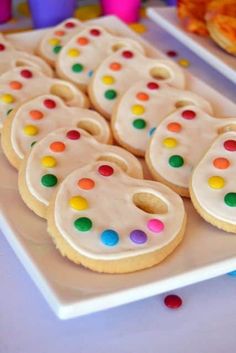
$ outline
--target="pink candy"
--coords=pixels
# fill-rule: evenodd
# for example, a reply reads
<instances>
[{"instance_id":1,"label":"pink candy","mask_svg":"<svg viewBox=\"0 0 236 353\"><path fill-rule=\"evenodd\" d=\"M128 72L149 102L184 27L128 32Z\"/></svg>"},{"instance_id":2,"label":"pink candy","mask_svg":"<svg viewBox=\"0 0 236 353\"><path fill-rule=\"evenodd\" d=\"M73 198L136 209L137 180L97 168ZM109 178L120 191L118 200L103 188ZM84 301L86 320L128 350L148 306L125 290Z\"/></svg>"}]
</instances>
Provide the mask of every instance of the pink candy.
<instances>
[{"instance_id":1,"label":"pink candy","mask_svg":"<svg viewBox=\"0 0 236 353\"><path fill-rule=\"evenodd\" d=\"M164 224L161 220L157 219L150 219L147 224L148 229L153 232L158 233L159 233L164 230Z\"/></svg>"}]
</instances>

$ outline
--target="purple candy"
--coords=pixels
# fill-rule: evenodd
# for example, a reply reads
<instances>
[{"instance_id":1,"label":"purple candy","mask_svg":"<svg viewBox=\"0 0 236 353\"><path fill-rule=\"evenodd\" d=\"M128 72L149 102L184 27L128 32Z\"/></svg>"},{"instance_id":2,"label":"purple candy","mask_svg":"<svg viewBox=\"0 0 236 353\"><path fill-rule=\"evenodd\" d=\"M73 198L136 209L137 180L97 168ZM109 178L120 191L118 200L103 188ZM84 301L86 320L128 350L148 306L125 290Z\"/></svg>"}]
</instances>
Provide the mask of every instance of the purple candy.
<instances>
[{"instance_id":1,"label":"purple candy","mask_svg":"<svg viewBox=\"0 0 236 353\"><path fill-rule=\"evenodd\" d=\"M147 240L147 236L145 232L141 230L135 229L137 230L133 230L130 234L130 238L134 243L138 244L142 244L146 242Z\"/></svg>"}]
</instances>

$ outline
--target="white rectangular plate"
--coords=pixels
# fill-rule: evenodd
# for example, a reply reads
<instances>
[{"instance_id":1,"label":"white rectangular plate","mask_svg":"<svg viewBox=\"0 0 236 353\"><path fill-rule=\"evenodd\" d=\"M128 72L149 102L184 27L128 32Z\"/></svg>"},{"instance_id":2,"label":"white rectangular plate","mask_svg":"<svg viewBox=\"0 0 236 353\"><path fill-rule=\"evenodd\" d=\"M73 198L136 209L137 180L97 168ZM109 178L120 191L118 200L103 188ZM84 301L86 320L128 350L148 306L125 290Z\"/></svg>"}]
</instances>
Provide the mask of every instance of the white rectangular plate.
<instances>
[{"instance_id":1,"label":"white rectangular plate","mask_svg":"<svg viewBox=\"0 0 236 353\"><path fill-rule=\"evenodd\" d=\"M131 274L119 275L109 275L96 273L75 265L61 256L52 243L46 231L46 222L35 215L25 206L20 197L17 188L17 173L9 164L0 150L0 226L7 239L27 271L59 318L66 319L86 314L137 300L216 276L232 270L236 267L236 236L219 231L202 220L193 209L190 202L186 200L186 205L188 216L188 224L185 238L183 242L173 254L165 261L159 265L150 269ZM188 74L188 88L203 95L210 100L215 110L221 116L233 116L236 112L236 105L196 78ZM133 37L142 42L145 46L149 55L157 57L164 55L144 41L116 18L108 17L92 22L101 24L124 35ZM43 31L36 31L12 35L10 39L22 48L26 43L29 50L35 47Z\"/></svg>"},{"instance_id":2,"label":"white rectangular plate","mask_svg":"<svg viewBox=\"0 0 236 353\"><path fill-rule=\"evenodd\" d=\"M213 40L208 37L202 37L185 31L181 25L180 21L177 16L176 12L176 8L171 7L169 8L156 8L149 8L147 13L150 18L177 39L185 45L197 55L199 56L223 75L236 84L236 57L229 54L216 45Z\"/></svg>"}]
</instances>

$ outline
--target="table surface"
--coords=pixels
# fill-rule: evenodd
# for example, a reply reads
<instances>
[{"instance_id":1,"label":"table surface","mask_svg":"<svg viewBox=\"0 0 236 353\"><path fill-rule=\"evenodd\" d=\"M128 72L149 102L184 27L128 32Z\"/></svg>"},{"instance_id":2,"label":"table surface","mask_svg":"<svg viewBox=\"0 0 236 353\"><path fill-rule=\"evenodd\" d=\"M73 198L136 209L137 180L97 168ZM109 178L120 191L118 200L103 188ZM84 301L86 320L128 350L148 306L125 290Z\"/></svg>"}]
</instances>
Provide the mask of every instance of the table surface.
<instances>
[{"instance_id":1,"label":"table surface","mask_svg":"<svg viewBox=\"0 0 236 353\"><path fill-rule=\"evenodd\" d=\"M91 353L96 350L96 353L110 352L115 353L140 353L144 351L148 353L156 352L169 353L200 353L233 353L236 340L235 335L236 319L235 295L236 291L236 278L227 275L174 291L183 298L183 306L177 310L171 310L165 307L163 303L164 295L158 296L113 309L67 321L61 321L53 314L43 298L19 262L2 234L0 232L0 274L1 286L0 309L0 353L64 353L66 348L66 353ZM150 29L143 36L163 51L174 50L179 53L175 60L186 59L191 63L188 70L219 90L230 99L235 99L235 86L169 35L145 18L142 22Z\"/></svg>"}]
</instances>

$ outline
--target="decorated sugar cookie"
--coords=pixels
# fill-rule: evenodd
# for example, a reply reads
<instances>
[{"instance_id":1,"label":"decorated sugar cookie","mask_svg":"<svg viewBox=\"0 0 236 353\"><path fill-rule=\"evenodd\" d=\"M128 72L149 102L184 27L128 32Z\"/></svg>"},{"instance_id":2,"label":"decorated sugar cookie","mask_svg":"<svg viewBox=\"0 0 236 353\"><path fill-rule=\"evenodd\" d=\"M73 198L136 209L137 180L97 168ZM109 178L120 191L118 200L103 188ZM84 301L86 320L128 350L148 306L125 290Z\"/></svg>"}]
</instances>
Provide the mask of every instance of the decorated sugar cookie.
<instances>
[{"instance_id":1,"label":"decorated sugar cookie","mask_svg":"<svg viewBox=\"0 0 236 353\"><path fill-rule=\"evenodd\" d=\"M48 64L45 61L38 57L32 54L25 52L17 50L13 47L11 43L6 40L4 36L0 34L0 75L18 66L31 66L44 72L46 75L51 77L53 74L52 70Z\"/></svg>"},{"instance_id":2,"label":"decorated sugar cookie","mask_svg":"<svg viewBox=\"0 0 236 353\"><path fill-rule=\"evenodd\" d=\"M184 89L185 83L185 77L183 71L178 65L171 61L163 59L157 59L145 57L138 51L134 49L121 49L107 58L102 63L97 69L92 77L89 87L89 93L91 101L98 111L108 118L111 116L114 105L122 94L124 94L129 87L138 81L145 79L151 80L154 79L163 83L167 83L178 88Z\"/></svg>"},{"instance_id":3,"label":"decorated sugar cookie","mask_svg":"<svg viewBox=\"0 0 236 353\"><path fill-rule=\"evenodd\" d=\"M193 106L185 106L167 117L159 124L150 140L146 155L146 161L150 171L155 179L161 181L170 186L181 195L185 196L189 196L189 183L192 171L218 134L230 127L232 124L236 124L236 118L226 118L222 119L216 118L208 114L199 107Z\"/></svg>"},{"instance_id":4,"label":"decorated sugar cookie","mask_svg":"<svg viewBox=\"0 0 236 353\"><path fill-rule=\"evenodd\" d=\"M123 37L118 37L111 34L101 27L97 26L90 26L73 37L64 47L61 51L56 64L57 72L59 76L65 79L68 79L79 86L81 88L86 90L94 71L105 58L120 48L134 48L144 54L144 48L136 41L132 39Z\"/></svg>"},{"instance_id":5,"label":"decorated sugar cookie","mask_svg":"<svg viewBox=\"0 0 236 353\"><path fill-rule=\"evenodd\" d=\"M184 234L186 219L183 202L177 194L162 184L152 181L135 179L130 177L115 164L100 162L89 164L72 172L61 184L56 194L51 201L48 214L48 230L61 254L74 262L99 272L116 273L132 272L153 266L165 259L177 246L181 241Z\"/></svg>"},{"instance_id":6,"label":"decorated sugar cookie","mask_svg":"<svg viewBox=\"0 0 236 353\"><path fill-rule=\"evenodd\" d=\"M68 107L61 98L49 94L45 95L39 96L22 104L18 109L14 109L4 123L1 140L4 153L12 165L19 168L21 162L25 155L31 150L31 146L49 133L61 127L80 127L86 130L97 139L100 143L107 143L111 142L111 133L107 122L101 115L94 111L77 107Z\"/></svg>"},{"instance_id":7,"label":"decorated sugar cookie","mask_svg":"<svg viewBox=\"0 0 236 353\"><path fill-rule=\"evenodd\" d=\"M47 77L42 72L31 67L26 66L24 67L18 67L7 72L0 76L0 127L1 129L5 119L14 108L28 99L47 93L51 93L60 96L65 100L67 104L72 106L87 107L88 105L88 100L86 96L72 84L63 80L55 79Z\"/></svg>"},{"instance_id":8,"label":"decorated sugar cookie","mask_svg":"<svg viewBox=\"0 0 236 353\"><path fill-rule=\"evenodd\" d=\"M162 84L154 80L149 80L145 79L131 86L121 98L115 108L112 115L112 129L115 137L119 144L126 148L133 153L139 156L144 156L148 142L156 127L162 120L166 116L174 111L179 107L184 105L191 104L197 105L207 112L212 114L212 109L209 103L203 98L192 92L171 87L165 84Z\"/></svg>"},{"instance_id":9,"label":"decorated sugar cookie","mask_svg":"<svg viewBox=\"0 0 236 353\"><path fill-rule=\"evenodd\" d=\"M48 29L40 42L38 50L38 54L41 56L49 63L53 66L55 66L56 61L61 50L66 43L76 34L84 28L81 22L74 18L69 18L58 25L52 28Z\"/></svg>"},{"instance_id":10,"label":"decorated sugar cookie","mask_svg":"<svg viewBox=\"0 0 236 353\"><path fill-rule=\"evenodd\" d=\"M72 171L88 163L100 160L110 160L115 162L119 165L129 174L134 177L142 178L142 168L140 162L129 152L117 146L106 145L98 142L95 138L88 134L85 130L73 128L62 128L50 133L45 137L34 145L28 157L24 159L20 167L19 186L19 190L24 201L34 212L40 216L45 217L48 204L53 193L64 178Z\"/></svg>"},{"instance_id":11,"label":"decorated sugar cookie","mask_svg":"<svg viewBox=\"0 0 236 353\"><path fill-rule=\"evenodd\" d=\"M190 193L193 204L202 217L208 222L226 231L236 233L236 184L235 180L236 172L236 131L230 131L221 134L215 141L197 165L193 172L190 185Z\"/></svg>"}]
</instances>

